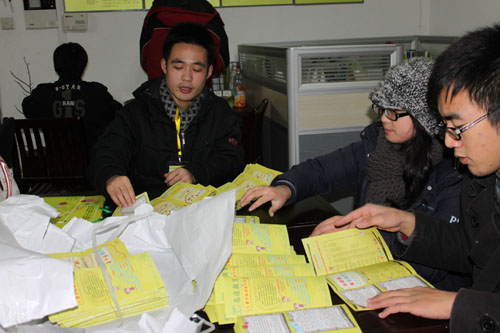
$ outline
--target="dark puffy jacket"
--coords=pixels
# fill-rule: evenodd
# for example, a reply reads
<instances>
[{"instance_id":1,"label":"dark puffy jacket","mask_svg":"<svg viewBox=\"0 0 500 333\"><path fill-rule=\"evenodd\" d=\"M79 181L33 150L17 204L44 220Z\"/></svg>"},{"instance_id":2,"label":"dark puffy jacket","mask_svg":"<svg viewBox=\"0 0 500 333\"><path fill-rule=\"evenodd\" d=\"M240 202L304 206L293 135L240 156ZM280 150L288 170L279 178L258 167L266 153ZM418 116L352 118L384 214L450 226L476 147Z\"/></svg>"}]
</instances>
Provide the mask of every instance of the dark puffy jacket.
<instances>
[{"instance_id":1,"label":"dark puffy jacket","mask_svg":"<svg viewBox=\"0 0 500 333\"><path fill-rule=\"evenodd\" d=\"M68 80L61 79L52 83L44 83L37 86L29 96L25 97L22 103L23 111L26 118L44 119L61 118L75 118L80 117L83 121L88 149L96 142L98 137L102 134L113 119L116 111L121 108L121 104L113 99L105 86L97 82L90 82L79 80Z\"/></svg>"},{"instance_id":2,"label":"dark puffy jacket","mask_svg":"<svg viewBox=\"0 0 500 333\"><path fill-rule=\"evenodd\" d=\"M134 92L135 99L118 112L108 131L103 135L93 150L89 170L89 179L96 189L106 195L106 181L114 175L125 175L129 177L136 194L147 191L150 198L155 198L167 190L164 175L175 161L178 165L177 136L174 122L167 116L159 96L159 85L163 77L145 83ZM183 134L182 165L192 173L198 184L219 186L234 179L244 169L243 150L239 144L241 140L240 126L226 101L206 91L200 110Z\"/></svg>"},{"instance_id":3,"label":"dark puffy jacket","mask_svg":"<svg viewBox=\"0 0 500 333\"><path fill-rule=\"evenodd\" d=\"M354 143L330 153L304 162L292 167L289 171L279 176L274 180L273 185L285 184L292 189L292 198L288 201L287 205L310 196L318 194L327 194L344 185L355 184L356 188L354 208L358 208L366 203L367 190L370 184L366 172L367 159L376 147L379 130L381 126L379 122L367 126L361 133L361 141ZM453 166L452 160L444 159L439 164L435 166L421 195L410 205L410 210L424 212L440 219L442 224L458 224L460 219L460 189L463 177ZM457 274L451 274L446 271L425 266L411 262L412 266L425 278L439 288L450 290L454 290L470 284L470 278ZM381 232L391 249L396 242L395 234L382 231Z\"/></svg>"}]
</instances>

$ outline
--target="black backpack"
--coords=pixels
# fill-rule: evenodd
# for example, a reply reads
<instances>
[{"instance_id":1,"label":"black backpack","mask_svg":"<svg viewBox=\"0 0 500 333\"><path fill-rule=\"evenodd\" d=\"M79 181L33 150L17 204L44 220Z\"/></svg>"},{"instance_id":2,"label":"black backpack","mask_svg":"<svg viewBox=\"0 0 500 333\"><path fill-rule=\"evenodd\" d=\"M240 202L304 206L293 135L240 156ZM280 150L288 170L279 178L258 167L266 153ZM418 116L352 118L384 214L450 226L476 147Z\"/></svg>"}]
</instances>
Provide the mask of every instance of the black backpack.
<instances>
[{"instance_id":1,"label":"black backpack","mask_svg":"<svg viewBox=\"0 0 500 333\"><path fill-rule=\"evenodd\" d=\"M169 31L175 24L183 22L192 22L200 24L207 27L214 40L216 48L216 55L214 64L213 75L218 75L226 68L229 63L229 54L228 39L225 31L224 24L219 14L213 6L207 0L154 0L154 1L144 20L140 40L140 59L141 65L150 79L163 75L160 64L162 56L164 40Z\"/></svg>"}]
</instances>

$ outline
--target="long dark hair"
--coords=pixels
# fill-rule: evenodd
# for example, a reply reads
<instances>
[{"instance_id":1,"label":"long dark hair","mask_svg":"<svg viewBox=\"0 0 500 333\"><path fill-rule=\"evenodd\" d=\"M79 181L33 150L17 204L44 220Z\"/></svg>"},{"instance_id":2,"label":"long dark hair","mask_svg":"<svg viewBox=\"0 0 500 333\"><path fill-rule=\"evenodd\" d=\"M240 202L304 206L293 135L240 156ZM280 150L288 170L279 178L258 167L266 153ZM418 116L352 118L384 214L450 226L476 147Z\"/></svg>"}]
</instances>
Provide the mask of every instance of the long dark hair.
<instances>
[{"instance_id":1,"label":"long dark hair","mask_svg":"<svg viewBox=\"0 0 500 333\"><path fill-rule=\"evenodd\" d=\"M403 180L405 184L405 196L402 204L398 205L394 204L392 205L402 209L408 209L410 205L414 202L421 193L429 178L432 167L432 146L433 140L432 138L418 121L410 115L415 129L415 136L411 139L401 145L400 151L404 152L403 165Z\"/></svg>"}]
</instances>

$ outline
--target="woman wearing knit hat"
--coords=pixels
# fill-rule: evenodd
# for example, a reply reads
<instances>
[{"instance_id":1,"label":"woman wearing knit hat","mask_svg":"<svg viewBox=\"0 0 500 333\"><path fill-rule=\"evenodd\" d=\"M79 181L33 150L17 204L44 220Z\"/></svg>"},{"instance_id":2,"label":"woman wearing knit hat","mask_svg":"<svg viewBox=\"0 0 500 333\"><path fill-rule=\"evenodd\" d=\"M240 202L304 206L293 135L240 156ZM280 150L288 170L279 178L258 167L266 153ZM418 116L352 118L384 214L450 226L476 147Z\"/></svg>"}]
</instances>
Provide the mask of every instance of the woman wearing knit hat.
<instances>
[{"instance_id":1,"label":"woman wearing knit hat","mask_svg":"<svg viewBox=\"0 0 500 333\"><path fill-rule=\"evenodd\" d=\"M454 167L453 161L444 155L442 143L435 138L440 131L438 119L430 112L427 102L427 84L433 64L431 60L424 58L413 58L408 61L393 67L388 71L384 79L368 98L373 102L372 109L380 116L380 120L366 127L361 134L361 140L331 153L311 159L294 166L290 170L276 178L271 185L253 188L246 192L241 201L242 207L257 198L249 208L250 212L266 202L271 201L270 215L282 207L313 195L329 193L345 185L356 183L356 188L354 209L368 203L373 203L405 209L421 211L440 217L444 223L459 223L460 210L459 195L462 177ZM470 278L457 274L412 263L417 272L438 288L450 290L457 290L470 284ZM326 221L317 226L312 235L332 232L335 228ZM389 246L402 240L395 240L393 234L381 231Z\"/></svg>"}]
</instances>

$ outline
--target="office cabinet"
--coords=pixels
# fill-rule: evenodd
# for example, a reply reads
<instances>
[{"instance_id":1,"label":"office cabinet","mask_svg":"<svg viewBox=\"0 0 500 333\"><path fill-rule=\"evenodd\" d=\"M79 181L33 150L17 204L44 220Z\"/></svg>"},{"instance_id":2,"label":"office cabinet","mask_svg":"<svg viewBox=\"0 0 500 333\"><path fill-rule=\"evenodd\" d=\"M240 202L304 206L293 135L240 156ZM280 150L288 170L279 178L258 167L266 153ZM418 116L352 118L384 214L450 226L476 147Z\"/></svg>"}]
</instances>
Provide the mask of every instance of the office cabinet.
<instances>
[{"instance_id":1,"label":"office cabinet","mask_svg":"<svg viewBox=\"0 0 500 333\"><path fill-rule=\"evenodd\" d=\"M255 105L265 97L270 101L263 128L263 163L272 168L284 171L293 165L306 159L326 153L358 140L360 131L375 119L371 113L368 95L374 89L390 67L401 62L407 57L420 56L436 57L456 38L452 37L424 36L389 37L314 41L279 42L275 43L243 44L238 46L239 58L247 89L247 98L249 105Z\"/></svg>"}]
</instances>

